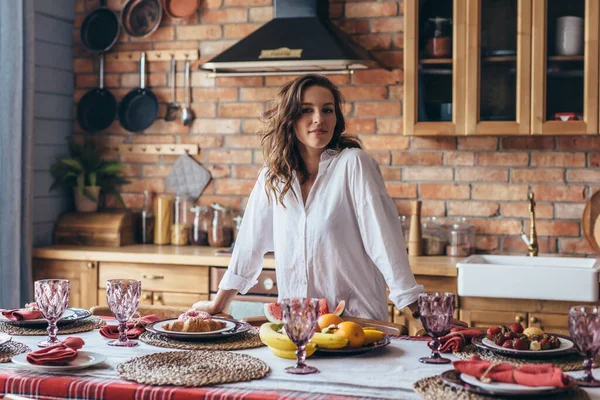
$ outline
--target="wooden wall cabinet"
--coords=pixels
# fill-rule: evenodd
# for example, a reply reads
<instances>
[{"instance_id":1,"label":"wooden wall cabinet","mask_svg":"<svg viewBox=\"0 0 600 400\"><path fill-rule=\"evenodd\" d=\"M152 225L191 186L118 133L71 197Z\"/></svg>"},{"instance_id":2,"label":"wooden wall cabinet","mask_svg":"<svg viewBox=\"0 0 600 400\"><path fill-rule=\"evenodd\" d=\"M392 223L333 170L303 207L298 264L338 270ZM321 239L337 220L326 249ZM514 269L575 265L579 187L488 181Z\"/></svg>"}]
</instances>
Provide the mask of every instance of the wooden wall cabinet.
<instances>
[{"instance_id":1,"label":"wooden wall cabinet","mask_svg":"<svg viewBox=\"0 0 600 400\"><path fill-rule=\"evenodd\" d=\"M464 135L597 134L599 130L599 41L600 3L595 0L405 0L404 113L404 135ZM557 19L564 16L578 16L583 22L583 45L580 53L564 55L557 48ZM428 27L432 17L448 17L453 19L452 57L433 57L428 47L433 32ZM438 112L441 102L451 101L452 117L450 122L442 121ZM561 121L559 113L572 113L573 117L566 121Z\"/></svg>"}]
</instances>

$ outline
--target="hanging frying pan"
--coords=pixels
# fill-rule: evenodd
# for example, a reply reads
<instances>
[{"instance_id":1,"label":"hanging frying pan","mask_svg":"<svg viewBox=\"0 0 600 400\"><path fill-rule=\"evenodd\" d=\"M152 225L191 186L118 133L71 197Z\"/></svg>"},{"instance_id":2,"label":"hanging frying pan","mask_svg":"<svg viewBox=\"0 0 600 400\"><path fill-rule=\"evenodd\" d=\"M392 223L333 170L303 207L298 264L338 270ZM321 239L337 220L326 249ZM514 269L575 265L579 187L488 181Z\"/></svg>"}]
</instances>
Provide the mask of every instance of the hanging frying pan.
<instances>
[{"instance_id":1,"label":"hanging frying pan","mask_svg":"<svg viewBox=\"0 0 600 400\"><path fill-rule=\"evenodd\" d=\"M105 129L114 121L117 109L117 103L115 98L109 90L104 88L104 54L100 54L99 88L96 88L89 91L82 97L77 106L77 119L81 128L88 132L96 132Z\"/></svg>"},{"instance_id":2,"label":"hanging frying pan","mask_svg":"<svg viewBox=\"0 0 600 400\"><path fill-rule=\"evenodd\" d=\"M166 14L172 18L186 18L196 13L199 7L199 0L162 0L163 9Z\"/></svg>"},{"instance_id":3,"label":"hanging frying pan","mask_svg":"<svg viewBox=\"0 0 600 400\"><path fill-rule=\"evenodd\" d=\"M106 52L112 48L119 38L120 30L120 26L119 19L113 11L106 7L106 0L100 0L101 7L96 9L86 16L82 24L80 31L81 42L88 51L96 53Z\"/></svg>"},{"instance_id":4,"label":"hanging frying pan","mask_svg":"<svg viewBox=\"0 0 600 400\"><path fill-rule=\"evenodd\" d=\"M132 90L123 98L119 105L119 119L122 127L131 132L137 132L142 131L150 126L157 118L159 106L157 97L151 90L145 87L145 62L146 54L142 51L140 59L140 87Z\"/></svg>"},{"instance_id":5,"label":"hanging frying pan","mask_svg":"<svg viewBox=\"0 0 600 400\"><path fill-rule=\"evenodd\" d=\"M162 18L163 10L160 0L129 0L124 6L121 14L122 24L124 29L129 36L142 38L149 36L155 32L159 26Z\"/></svg>"}]
</instances>

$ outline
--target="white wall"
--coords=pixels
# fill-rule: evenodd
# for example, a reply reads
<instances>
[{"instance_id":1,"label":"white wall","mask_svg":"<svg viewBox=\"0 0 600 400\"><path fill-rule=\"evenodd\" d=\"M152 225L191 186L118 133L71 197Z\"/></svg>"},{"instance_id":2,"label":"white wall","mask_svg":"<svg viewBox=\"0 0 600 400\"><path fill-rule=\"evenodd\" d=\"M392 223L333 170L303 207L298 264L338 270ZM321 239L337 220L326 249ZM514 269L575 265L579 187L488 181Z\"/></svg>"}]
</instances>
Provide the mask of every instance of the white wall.
<instances>
[{"instance_id":1,"label":"white wall","mask_svg":"<svg viewBox=\"0 0 600 400\"><path fill-rule=\"evenodd\" d=\"M34 214L33 243L36 247L50 244L52 239L51 235L54 223L61 212L71 208L72 198L61 191L48 192L52 181L49 168L57 157L68 154L67 138L72 134L74 112L72 99L74 87L72 64L72 36L75 13L74 0L35 0L35 107L33 111L35 120L34 129L35 142L34 151Z\"/></svg>"}]
</instances>

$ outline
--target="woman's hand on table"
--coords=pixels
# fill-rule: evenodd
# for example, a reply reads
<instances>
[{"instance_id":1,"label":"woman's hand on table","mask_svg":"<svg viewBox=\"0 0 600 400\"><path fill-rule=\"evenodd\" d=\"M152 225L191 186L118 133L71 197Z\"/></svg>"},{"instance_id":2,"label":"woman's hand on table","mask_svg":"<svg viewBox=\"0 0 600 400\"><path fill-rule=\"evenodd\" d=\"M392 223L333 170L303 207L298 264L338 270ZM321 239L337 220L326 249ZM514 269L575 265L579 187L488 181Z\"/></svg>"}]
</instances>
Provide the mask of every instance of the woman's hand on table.
<instances>
[{"instance_id":1,"label":"woman's hand on table","mask_svg":"<svg viewBox=\"0 0 600 400\"><path fill-rule=\"evenodd\" d=\"M196 303L191 307L194 309L198 311L204 311L212 315L213 314L217 313L215 309L215 305L213 301L201 301Z\"/></svg>"}]
</instances>

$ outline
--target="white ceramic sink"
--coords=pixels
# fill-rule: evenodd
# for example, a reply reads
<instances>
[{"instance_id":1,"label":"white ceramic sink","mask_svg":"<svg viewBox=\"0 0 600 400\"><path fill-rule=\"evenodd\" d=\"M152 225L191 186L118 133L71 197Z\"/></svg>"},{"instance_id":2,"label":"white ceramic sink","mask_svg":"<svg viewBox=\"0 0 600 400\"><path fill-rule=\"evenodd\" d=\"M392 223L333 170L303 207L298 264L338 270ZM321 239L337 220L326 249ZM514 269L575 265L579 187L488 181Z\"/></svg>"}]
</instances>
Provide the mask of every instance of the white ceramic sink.
<instances>
[{"instance_id":1,"label":"white ceramic sink","mask_svg":"<svg viewBox=\"0 0 600 400\"><path fill-rule=\"evenodd\" d=\"M458 273L458 296L509 298L556 300L591 302L599 301L599 281L600 261L592 258L536 257L489 255L473 255L457 263Z\"/></svg>"}]
</instances>

